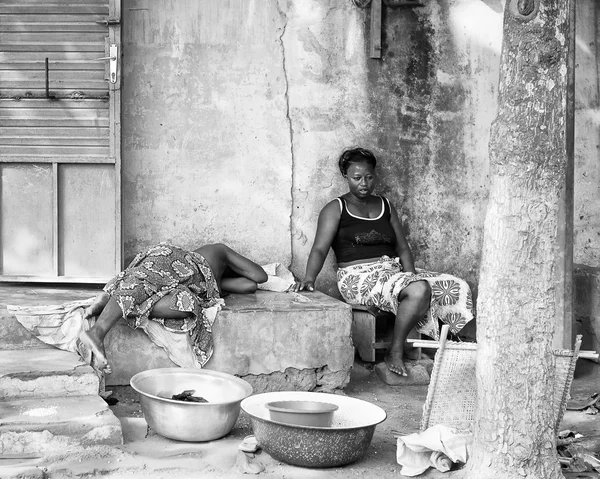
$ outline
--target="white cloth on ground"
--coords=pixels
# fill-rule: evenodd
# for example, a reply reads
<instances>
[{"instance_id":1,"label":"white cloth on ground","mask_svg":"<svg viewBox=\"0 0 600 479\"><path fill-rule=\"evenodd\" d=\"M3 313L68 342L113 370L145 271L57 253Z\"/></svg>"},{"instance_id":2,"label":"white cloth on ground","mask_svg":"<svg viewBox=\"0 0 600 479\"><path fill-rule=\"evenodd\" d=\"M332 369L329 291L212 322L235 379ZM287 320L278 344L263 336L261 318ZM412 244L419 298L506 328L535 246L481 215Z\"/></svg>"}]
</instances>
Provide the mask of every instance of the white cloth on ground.
<instances>
[{"instance_id":1,"label":"white cloth on ground","mask_svg":"<svg viewBox=\"0 0 600 479\"><path fill-rule=\"evenodd\" d=\"M434 467L443 473L450 470L451 465L448 460L454 463L466 463L469 457L472 443L472 432L460 430L441 424L437 424L421 432L399 437L397 441L397 463L402 466L400 473L405 476L416 476L421 474L429 468Z\"/></svg>"}]
</instances>

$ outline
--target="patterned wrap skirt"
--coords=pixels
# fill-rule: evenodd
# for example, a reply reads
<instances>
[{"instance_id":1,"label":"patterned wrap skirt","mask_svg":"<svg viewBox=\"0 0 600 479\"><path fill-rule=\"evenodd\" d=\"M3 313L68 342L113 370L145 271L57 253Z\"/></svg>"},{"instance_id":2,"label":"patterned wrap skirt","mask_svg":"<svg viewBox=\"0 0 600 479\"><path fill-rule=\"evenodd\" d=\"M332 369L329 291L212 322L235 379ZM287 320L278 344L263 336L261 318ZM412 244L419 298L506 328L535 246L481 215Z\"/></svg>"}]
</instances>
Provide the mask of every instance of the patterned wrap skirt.
<instances>
[{"instance_id":1,"label":"patterned wrap skirt","mask_svg":"<svg viewBox=\"0 0 600 479\"><path fill-rule=\"evenodd\" d=\"M159 322L169 331L189 334L192 340L192 347L199 363L203 366L212 355L213 347L211 329L212 325L204 310L218 303L220 297L218 286L208 263L202 255L163 243L151 247L137 255L127 268L106 284L104 289L119 305L123 313L123 317L131 328L136 329L150 319ZM150 313L157 302L162 298L171 293L170 309L190 313L189 317L184 319L150 318Z\"/></svg>"},{"instance_id":2,"label":"patterned wrap skirt","mask_svg":"<svg viewBox=\"0 0 600 479\"><path fill-rule=\"evenodd\" d=\"M416 274L404 272L398 258L390 258L384 255L378 261L354 265L338 269L337 276L337 282L338 288L344 300L350 304L359 304L397 314L399 293L413 282L423 280L428 282L432 290L430 307L426 315L417 325L416 330L434 339L439 339L439 321L449 325L450 333L457 334L474 316L474 312L471 289L465 281L452 275L416 269Z\"/></svg>"}]
</instances>

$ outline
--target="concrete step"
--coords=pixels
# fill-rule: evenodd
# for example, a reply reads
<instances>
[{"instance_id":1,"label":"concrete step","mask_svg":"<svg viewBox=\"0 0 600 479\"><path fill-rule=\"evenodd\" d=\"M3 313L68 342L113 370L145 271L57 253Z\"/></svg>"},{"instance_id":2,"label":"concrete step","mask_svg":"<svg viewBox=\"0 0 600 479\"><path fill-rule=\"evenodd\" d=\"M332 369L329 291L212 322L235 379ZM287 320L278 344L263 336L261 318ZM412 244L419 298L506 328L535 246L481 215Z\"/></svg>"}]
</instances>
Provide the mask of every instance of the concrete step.
<instances>
[{"instance_id":1,"label":"concrete step","mask_svg":"<svg viewBox=\"0 0 600 479\"><path fill-rule=\"evenodd\" d=\"M94 297L101 290L101 286L41 286L6 284L0 284L0 350L27 349L43 349L52 347L41 342L19 323L14 315L8 311L7 306L32 306L59 305L70 302Z\"/></svg>"},{"instance_id":2,"label":"concrete step","mask_svg":"<svg viewBox=\"0 0 600 479\"><path fill-rule=\"evenodd\" d=\"M53 348L51 349L16 350L0 350L0 399L7 399L31 397L51 397L93 395L97 395L99 391L99 379L92 368L88 365L81 361L78 354Z\"/></svg>"},{"instance_id":3,"label":"concrete step","mask_svg":"<svg viewBox=\"0 0 600 479\"><path fill-rule=\"evenodd\" d=\"M111 445L121 445L123 441L120 422L102 398L96 395L41 398L28 398L0 401L0 455L21 454L34 454L41 455L63 451L72 446Z\"/></svg>"}]
</instances>

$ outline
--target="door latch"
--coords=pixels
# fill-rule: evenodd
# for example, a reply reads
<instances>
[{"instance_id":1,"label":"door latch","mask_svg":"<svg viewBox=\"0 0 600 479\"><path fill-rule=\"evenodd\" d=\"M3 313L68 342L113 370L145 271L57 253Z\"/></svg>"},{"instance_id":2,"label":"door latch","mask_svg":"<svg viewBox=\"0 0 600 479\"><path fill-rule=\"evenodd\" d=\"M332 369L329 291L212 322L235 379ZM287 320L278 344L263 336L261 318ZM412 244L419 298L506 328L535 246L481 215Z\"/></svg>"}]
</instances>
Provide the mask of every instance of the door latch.
<instances>
[{"instance_id":1,"label":"door latch","mask_svg":"<svg viewBox=\"0 0 600 479\"><path fill-rule=\"evenodd\" d=\"M97 24L108 26L112 25L116 25L120 24L120 19L118 18L114 18L110 17L102 20L96 21Z\"/></svg>"},{"instance_id":2,"label":"door latch","mask_svg":"<svg viewBox=\"0 0 600 479\"><path fill-rule=\"evenodd\" d=\"M111 83L116 83L117 75L117 61L118 57L117 52L117 44L110 44L109 51L109 55L110 56L94 59L98 61L103 60L109 60L109 79Z\"/></svg>"}]
</instances>

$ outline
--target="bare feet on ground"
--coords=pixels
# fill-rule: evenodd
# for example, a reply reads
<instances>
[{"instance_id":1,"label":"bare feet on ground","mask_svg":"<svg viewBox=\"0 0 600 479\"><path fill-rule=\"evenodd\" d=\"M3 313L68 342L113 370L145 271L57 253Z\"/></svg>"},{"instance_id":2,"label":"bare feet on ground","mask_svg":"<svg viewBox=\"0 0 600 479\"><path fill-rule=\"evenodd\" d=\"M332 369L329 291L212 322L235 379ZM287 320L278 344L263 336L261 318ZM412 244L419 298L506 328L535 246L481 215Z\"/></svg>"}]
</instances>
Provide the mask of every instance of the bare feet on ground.
<instances>
[{"instance_id":1,"label":"bare feet on ground","mask_svg":"<svg viewBox=\"0 0 600 479\"><path fill-rule=\"evenodd\" d=\"M95 299L92 305L86 308L84 315L84 319L88 319L93 316L98 316L102 311L106 305L110 297L107 292L103 292L98 294Z\"/></svg>"},{"instance_id":2,"label":"bare feet on ground","mask_svg":"<svg viewBox=\"0 0 600 479\"><path fill-rule=\"evenodd\" d=\"M384 361L390 371L399 375L407 377L408 373L403 361L403 354L389 353L385 356Z\"/></svg>"},{"instance_id":3,"label":"bare feet on ground","mask_svg":"<svg viewBox=\"0 0 600 479\"><path fill-rule=\"evenodd\" d=\"M93 367L108 374L112 372L107 360L103 342L96 336L92 330L82 332L79 336L80 341L91 350L92 354L91 361Z\"/></svg>"}]
</instances>

